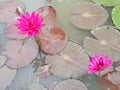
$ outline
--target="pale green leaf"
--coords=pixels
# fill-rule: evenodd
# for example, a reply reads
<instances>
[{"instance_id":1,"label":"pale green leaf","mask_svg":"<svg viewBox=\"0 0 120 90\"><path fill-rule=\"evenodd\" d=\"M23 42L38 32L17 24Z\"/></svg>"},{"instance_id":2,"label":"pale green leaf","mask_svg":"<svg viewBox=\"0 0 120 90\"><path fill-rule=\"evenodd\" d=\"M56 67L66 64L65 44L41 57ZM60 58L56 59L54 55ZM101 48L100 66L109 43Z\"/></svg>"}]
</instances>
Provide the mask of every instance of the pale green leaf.
<instances>
[{"instance_id":1,"label":"pale green leaf","mask_svg":"<svg viewBox=\"0 0 120 90\"><path fill-rule=\"evenodd\" d=\"M101 4L105 6L114 6L120 3L120 0L91 0L91 1Z\"/></svg>"},{"instance_id":2,"label":"pale green leaf","mask_svg":"<svg viewBox=\"0 0 120 90\"><path fill-rule=\"evenodd\" d=\"M115 25L119 30L120 28L120 5L118 5L114 7L112 11L112 19Z\"/></svg>"}]
</instances>

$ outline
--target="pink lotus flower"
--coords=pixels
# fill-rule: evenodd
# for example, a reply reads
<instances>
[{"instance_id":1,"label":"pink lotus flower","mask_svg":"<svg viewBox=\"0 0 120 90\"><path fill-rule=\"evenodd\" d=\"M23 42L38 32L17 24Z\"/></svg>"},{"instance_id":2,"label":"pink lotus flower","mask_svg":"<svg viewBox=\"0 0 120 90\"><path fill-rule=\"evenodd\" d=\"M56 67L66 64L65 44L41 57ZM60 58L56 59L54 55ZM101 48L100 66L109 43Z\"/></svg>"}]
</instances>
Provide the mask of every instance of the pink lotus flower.
<instances>
[{"instance_id":1,"label":"pink lotus flower","mask_svg":"<svg viewBox=\"0 0 120 90\"><path fill-rule=\"evenodd\" d=\"M19 34L28 34L29 37L31 37L35 35L40 33L40 31L45 25L46 24L42 24L43 20L43 17L40 15L34 12L32 12L31 16L28 12L24 15L23 15L18 19L19 23L17 24L16 25L20 31Z\"/></svg>"},{"instance_id":2,"label":"pink lotus flower","mask_svg":"<svg viewBox=\"0 0 120 90\"><path fill-rule=\"evenodd\" d=\"M99 56L95 56L97 55L93 56L91 61L89 63L89 69L88 74L93 74L91 73L99 72L113 65L113 63L111 59L106 56L101 55Z\"/></svg>"}]
</instances>

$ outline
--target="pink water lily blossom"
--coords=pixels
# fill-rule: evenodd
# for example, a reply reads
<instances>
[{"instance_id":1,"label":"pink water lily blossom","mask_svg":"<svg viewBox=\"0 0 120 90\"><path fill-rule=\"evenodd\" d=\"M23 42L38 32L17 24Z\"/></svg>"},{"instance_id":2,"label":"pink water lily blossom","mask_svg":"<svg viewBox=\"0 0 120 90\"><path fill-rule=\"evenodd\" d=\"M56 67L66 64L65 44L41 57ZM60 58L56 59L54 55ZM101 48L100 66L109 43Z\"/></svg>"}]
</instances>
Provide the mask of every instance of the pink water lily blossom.
<instances>
[{"instance_id":1,"label":"pink water lily blossom","mask_svg":"<svg viewBox=\"0 0 120 90\"><path fill-rule=\"evenodd\" d=\"M46 25L42 23L44 19L40 14L33 12L31 13L33 14L31 14L27 12L25 15L20 16L20 18L18 20L19 24L18 22L16 25L20 31L19 34L27 34L29 38L30 37L31 37L35 35L40 33L40 30Z\"/></svg>"},{"instance_id":2,"label":"pink water lily blossom","mask_svg":"<svg viewBox=\"0 0 120 90\"><path fill-rule=\"evenodd\" d=\"M88 74L93 74L91 73L99 72L113 65L113 63L112 61L109 57L101 55L98 56L96 55L92 57L91 61L89 61L89 67Z\"/></svg>"}]
</instances>

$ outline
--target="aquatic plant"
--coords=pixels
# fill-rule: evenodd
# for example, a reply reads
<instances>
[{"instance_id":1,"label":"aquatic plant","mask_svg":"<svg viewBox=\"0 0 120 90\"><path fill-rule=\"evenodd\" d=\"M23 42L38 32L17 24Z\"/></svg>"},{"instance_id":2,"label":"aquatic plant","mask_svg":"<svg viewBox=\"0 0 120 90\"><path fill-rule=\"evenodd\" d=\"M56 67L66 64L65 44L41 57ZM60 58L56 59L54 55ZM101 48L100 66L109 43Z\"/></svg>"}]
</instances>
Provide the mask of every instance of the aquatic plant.
<instances>
[{"instance_id":1,"label":"aquatic plant","mask_svg":"<svg viewBox=\"0 0 120 90\"><path fill-rule=\"evenodd\" d=\"M118 5L114 7L112 11L112 18L113 22L118 29L120 29L120 5Z\"/></svg>"},{"instance_id":2,"label":"aquatic plant","mask_svg":"<svg viewBox=\"0 0 120 90\"><path fill-rule=\"evenodd\" d=\"M19 34L28 34L28 37L31 37L35 35L40 33L40 30L46 25L42 23L44 19L43 18L41 15L34 12L32 12L31 16L30 13L27 12L25 15L20 16L20 18L18 18L19 23L16 24L16 25L20 31Z\"/></svg>"},{"instance_id":3,"label":"aquatic plant","mask_svg":"<svg viewBox=\"0 0 120 90\"><path fill-rule=\"evenodd\" d=\"M97 56L98 55L94 55L91 60L90 62L89 60L89 68L88 73L91 74L97 72L103 71L104 69L109 67L113 65L113 63L111 59L109 57L101 55Z\"/></svg>"},{"instance_id":4,"label":"aquatic plant","mask_svg":"<svg viewBox=\"0 0 120 90\"><path fill-rule=\"evenodd\" d=\"M91 0L94 2L101 4L105 6L114 6L118 4L120 4L120 0L108 0L110 1L106 0Z\"/></svg>"}]
</instances>

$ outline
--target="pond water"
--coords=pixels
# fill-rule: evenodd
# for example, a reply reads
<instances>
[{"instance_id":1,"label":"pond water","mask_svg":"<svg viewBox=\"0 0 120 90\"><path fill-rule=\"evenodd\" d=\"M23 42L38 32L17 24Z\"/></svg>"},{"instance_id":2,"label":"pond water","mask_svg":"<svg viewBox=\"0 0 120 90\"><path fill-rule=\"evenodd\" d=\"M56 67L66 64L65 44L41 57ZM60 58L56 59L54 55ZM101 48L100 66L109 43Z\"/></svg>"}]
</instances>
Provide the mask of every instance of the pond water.
<instances>
[{"instance_id":1,"label":"pond water","mask_svg":"<svg viewBox=\"0 0 120 90\"><path fill-rule=\"evenodd\" d=\"M23 3L25 7L24 10L18 9L19 14L23 14L25 10L25 12L33 13L31 12L36 11L45 15L45 20L46 26L48 25L47 29L41 31L39 38L41 38L41 40L37 46L36 41L35 41L37 37L29 39L35 40L30 42L28 38L21 40L16 36L15 31L9 31L14 29L13 26L8 26L5 32L6 25L11 25L11 22L14 26L17 21L15 21L18 16L12 15L12 13L18 13L13 11L15 7L10 7L9 9L7 2L18 5L16 0L1 0L0 3L1 16L0 17L0 55L7 57L7 59L2 66L0 65L0 74L3 73L3 75L0 75L0 79L7 78L7 79L0 80L0 90L64 90L119 90L120 85L120 81L118 81L120 78L119 67L120 53L119 49L120 37L119 30L115 26L112 19L111 14L113 6L108 6L110 7L105 6L95 3L90 0L54 0L50 2L46 0L17 0ZM87 74L89 67L88 63L93 55L105 55L111 58L114 63L109 69L101 72L101 74L105 74L102 76L98 75L97 73L93 74ZM37 75L35 69L39 69L41 67L45 66L47 64L51 64L50 68L43 69L43 73L52 74L47 77L43 78ZM66 85L62 85L61 83L69 80L74 80L79 81L83 84L75 85L75 81L72 86L70 82L69 86ZM3 67L6 67L12 70L8 73L6 73L8 69L7 68L4 72ZM43 86L35 85L31 86L32 83L42 84ZM23 47L18 51L17 50L22 42ZM53 30L50 34L48 30L49 29ZM3 60L0 56L0 63ZM47 72L47 69L50 69L50 72ZM22 5L18 4L19 7L22 7ZM5 20L4 21L3 17L8 19ZM34 56L34 60L28 60L33 58ZM54 25L57 27L53 29ZM38 46L40 44L40 51ZM2 81L4 86L2 88ZM43 39L43 45L41 42ZM119 77L116 79L116 75ZM41 62L42 64L43 66L41 66ZM51 42L48 41L51 40ZM15 72L12 71L15 70ZM53 6L51 7L48 6ZM48 49L47 47L48 44Z\"/></svg>"}]
</instances>

